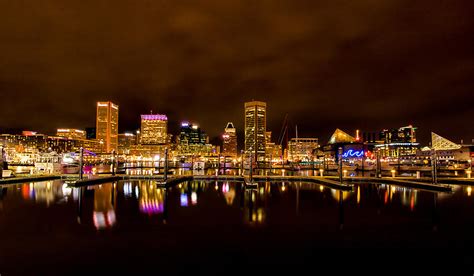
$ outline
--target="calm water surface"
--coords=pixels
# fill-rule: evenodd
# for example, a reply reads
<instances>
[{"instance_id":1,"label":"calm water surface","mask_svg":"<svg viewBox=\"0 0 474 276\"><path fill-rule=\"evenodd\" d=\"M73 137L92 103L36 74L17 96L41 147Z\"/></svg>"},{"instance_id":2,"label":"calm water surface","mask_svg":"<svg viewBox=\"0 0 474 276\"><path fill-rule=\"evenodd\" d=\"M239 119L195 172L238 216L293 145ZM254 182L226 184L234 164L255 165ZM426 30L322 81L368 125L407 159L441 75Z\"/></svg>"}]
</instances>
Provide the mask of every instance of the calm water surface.
<instances>
[{"instance_id":1,"label":"calm water surface","mask_svg":"<svg viewBox=\"0 0 474 276\"><path fill-rule=\"evenodd\" d=\"M455 269L469 274L473 270L474 215L474 192L470 186L454 186L454 193L438 193L402 188L397 186L368 184L355 185L353 192L342 192L311 183L261 183L256 190L244 190L239 182L186 182L167 190L159 188L151 181L119 182L80 188L72 188L60 181L4 186L0 191L0 275L88 274L100 270L112 272L143 273L153 267L156 275L165 272L169 274L218 274L279 271L283 269L302 272L323 265L339 271L346 270L376 271L381 267L404 270L407 264L423 270Z\"/></svg>"}]
</instances>

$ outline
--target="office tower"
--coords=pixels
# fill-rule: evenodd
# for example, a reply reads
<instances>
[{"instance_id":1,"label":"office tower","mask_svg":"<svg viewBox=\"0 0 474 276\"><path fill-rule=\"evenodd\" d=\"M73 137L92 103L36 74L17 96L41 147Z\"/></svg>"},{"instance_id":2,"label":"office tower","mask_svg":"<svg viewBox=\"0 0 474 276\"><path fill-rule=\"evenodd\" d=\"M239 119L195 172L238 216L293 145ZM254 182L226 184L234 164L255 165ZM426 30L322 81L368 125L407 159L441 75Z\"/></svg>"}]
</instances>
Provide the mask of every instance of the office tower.
<instances>
[{"instance_id":1,"label":"office tower","mask_svg":"<svg viewBox=\"0 0 474 276\"><path fill-rule=\"evenodd\" d=\"M60 137L65 137L71 139L86 139L86 131L77 129L57 129L57 133L56 135Z\"/></svg>"},{"instance_id":2,"label":"office tower","mask_svg":"<svg viewBox=\"0 0 474 276\"><path fill-rule=\"evenodd\" d=\"M179 136L179 144L184 145L189 145L187 144L194 145L201 144L203 145L207 143L207 135L203 132L201 130L197 125L194 125L187 122L182 122L181 124L181 128Z\"/></svg>"},{"instance_id":3,"label":"office tower","mask_svg":"<svg viewBox=\"0 0 474 276\"><path fill-rule=\"evenodd\" d=\"M416 130L417 128L410 125L408 126L402 127L398 129L384 129L380 134L381 139L385 141L383 142L387 144L394 143L416 143Z\"/></svg>"},{"instance_id":4,"label":"office tower","mask_svg":"<svg viewBox=\"0 0 474 276\"><path fill-rule=\"evenodd\" d=\"M103 151L109 153L113 150L117 151L118 147L118 124L119 106L111 102L98 102L97 105L96 135L96 140L102 141L103 145Z\"/></svg>"},{"instance_id":5,"label":"office tower","mask_svg":"<svg viewBox=\"0 0 474 276\"><path fill-rule=\"evenodd\" d=\"M223 154L224 156L228 156L237 157L237 137L236 130L232 122L228 122L225 128L225 131L223 135Z\"/></svg>"},{"instance_id":6,"label":"office tower","mask_svg":"<svg viewBox=\"0 0 474 276\"><path fill-rule=\"evenodd\" d=\"M266 103L258 101L245 102L245 152L248 156L251 154L256 161L264 161L265 157L266 143L266 136L265 138L266 130Z\"/></svg>"},{"instance_id":7,"label":"office tower","mask_svg":"<svg viewBox=\"0 0 474 276\"><path fill-rule=\"evenodd\" d=\"M140 136L141 134L140 143L143 144L163 144L167 143L167 131L168 119L166 115L154 114L148 115L141 115L141 127Z\"/></svg>"}]
</instances>

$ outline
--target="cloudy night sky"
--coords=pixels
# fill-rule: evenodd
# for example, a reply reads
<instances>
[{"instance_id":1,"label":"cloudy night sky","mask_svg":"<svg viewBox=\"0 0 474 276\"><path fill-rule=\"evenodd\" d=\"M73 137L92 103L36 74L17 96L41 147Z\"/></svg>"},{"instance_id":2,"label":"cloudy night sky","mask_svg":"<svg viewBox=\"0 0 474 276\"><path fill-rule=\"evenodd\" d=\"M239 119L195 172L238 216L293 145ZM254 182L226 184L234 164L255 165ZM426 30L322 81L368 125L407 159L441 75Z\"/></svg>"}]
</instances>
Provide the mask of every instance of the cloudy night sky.
<instances>
[{"instance_id":1,"label":"cloudy night sky","mask_svg":"<svg viewBox=\"0 0 474 276\"><path fill-rule=\"evenodd\" d=\"M197 123L213 138L220 134L228 121L233 121L238 129L243 130L243 102L253 99L266 101L268 105L268 128L278 137L285 114L289 116L291 137L297 124L300 136L319 137L324 144L336 127L353 133L357 127L363 131L373 131L412 124L418 126L422 142L428 142L429 132L434 131L456 142L474 139L474 1L438 0L355 0L341 1L215 0L203 1L118 0L112 1L90 0L0 0L0 128L22 128L53 134L58 127L84 128L95 125L95 102L101 100L110 100L120 105L120 131L133 130L139 128L139 115L152 111L169 115L171 130L175 132L180 121L185 120Z\"/></svg>"}]
</instances>

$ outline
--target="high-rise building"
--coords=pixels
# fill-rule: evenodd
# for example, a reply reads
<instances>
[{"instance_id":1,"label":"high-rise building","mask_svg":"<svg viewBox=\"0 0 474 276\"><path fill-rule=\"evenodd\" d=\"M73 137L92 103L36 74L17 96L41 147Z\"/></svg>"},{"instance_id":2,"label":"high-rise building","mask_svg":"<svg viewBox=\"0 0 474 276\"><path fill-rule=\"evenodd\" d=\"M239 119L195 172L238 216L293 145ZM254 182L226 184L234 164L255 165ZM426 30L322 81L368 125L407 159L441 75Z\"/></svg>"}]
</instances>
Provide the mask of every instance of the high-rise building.
<instances>
[{"instance_id":1,"label":"high-rise building","mask_svg":"<svg viewBox=\"0 0 474 276\"><path fill-rule=\"evenodd\" d=\"M108 153L112 152L112 150L117 151L118 147L118 126L119 106L111 102L98 102L97 105L96 131L96 139L102 142L104 146L103 150Z\"/></svg>"},{"instance_id":2,"label":"high-rise building","mask_svg":"<svg viewBox=\"0 0 474 276\"><path fill-rule=\"evenodd\" d=\"M208 138L207 134L202 131L199 126L191 124L187 122L181 122L181 128L179 136L177 138L178 146L178 150L181 155L199 155L209 153L212 146L208 144Z\"/></svg>"},{"instance_id":3,"label":"high-rise building","mask_svg":"<svg viewBox=\"0 0 474 276\"><path fill-rule=\"evenodd\" d=\"M225 128L225 132L222 137L223 137L223 155L228 156L236 157L237 155L237 137L236 130L232 122L228 122Z\"/></svg>"},{"instance_id":4,"label":"high-rise building","mask_svg":"<svg viewBox=\"0 0 474 276\"><path fill-rule=\"evenodd\" d=\"M252 154L254 160L259 161L265 161L266 141L266 103L258 101L245 102L245 152L247 155Z\"/></svg>"},{"instance_id":5,"label":"high-rise building","mask_svg":"<svg viewBox=\"0 0 474 276\"><path fill-rule=\"evenodd\" d=\"M141 127L140 136L141 134L140 143L147 145L152 144L163 144L167 143L167 131L168 119L166 115L154 114L148 115L141 115Z\"/></svg>"},{"instance_id":6,"label":"high-rise building","mask_svg":"<svg viewBox=\"0 0 474 276\"><path fill-rule=\"evenodd\" d=\"M380 139L382 143L374 146L380 151L382 157L392 157L397 158L401 156L407 156L416 154L416 153L420 144L416 142L416 127L411 125L403 127L396 129L384 129L380 134Z\"/></svg>"},{"instance_id":7,"label":"high-rise building","mask_svg":"<svg viewBox=\"0 0 474 276\"><path fill-rule=\"evenodd\" d=\"M64 137L72 139L86 139L86 131L77 129L57 129L57 133L56 135L60 137Z\"/></svg>"},{"instance_id":8,"label":"high-rise building","mask_svg":"<svg viewBox=\"0 0 474 276\"><path fill-rule=\"evenodd\" d=\"M183 145L184 144L201 144L203 145L207 143L207 136L199 127L199 126L191 124L187 122L182 122L181 125L181 129L179 137L179 144Z\"/></svg>"},{"instance_id":9,"label":"high-rise building","mask_svg":"<svg viewBox=\"0 0 474 276\"><path fill-rule=\"evenodd\" d=\"M380 137L386 144L395 143L416 143L416 130L417 128L410 125L408 126L402 127L398 129L385 129L380 133Z\"/></svg>"}]
</instances>

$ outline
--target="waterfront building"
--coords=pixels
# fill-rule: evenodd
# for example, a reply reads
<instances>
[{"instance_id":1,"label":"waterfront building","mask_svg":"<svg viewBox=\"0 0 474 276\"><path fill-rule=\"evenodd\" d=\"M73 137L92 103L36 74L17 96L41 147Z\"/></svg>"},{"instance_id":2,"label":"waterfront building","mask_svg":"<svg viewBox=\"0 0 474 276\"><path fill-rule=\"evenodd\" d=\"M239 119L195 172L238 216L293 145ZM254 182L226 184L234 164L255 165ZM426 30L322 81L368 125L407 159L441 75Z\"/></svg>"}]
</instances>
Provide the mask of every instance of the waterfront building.
<instances>
[{"instance_id":1,"label":"waterfront building","mask_svg":"<svg viewBox=\"0 0 474 276\"><path fill-rule=\"evenodd\" d=\"M216 151L215 147L209 144L209 140L207 134L197 125L192 124L188 122L182 122L179 136L177 137L178 151L179 155L208 155L216 153L220 151Z\"/></svg>"},{"instance_id":2,"label":"waterfront building","mask_svg":"<svg viewBox=\"0 0 474 276\"><path fill-rule=\"evenodd\" d=\"M105 152L109 153L113 151L113 150L117 151L118 147L118 126L119 110L119 106L111 102L98 102L97 105L96 130L96 139L103 142Z\"/></svg>"},{"instance_id":3,"label":"waterfront building","mask_svg":"<svg viewBox=\"0 0 474 276\"><path fill-rule=\"evenodd\" d=\"M118 135L118 153L121 154L129 154L131 146L133 145L137 145L137 138L135 134L131 133L123 133Z\"/></svg>"},{"instance_id":4,"label":"waterfront building","mask_svg":"<svg viewBox=\"0 0 474 276\"><path fill-rule=\"evenodd\" d=\"M431 147L425 147L417 151L415 159L430 159L436 151L436 157L438 161L448 164L452 162L456 161L456 163L463 163L471 167L472 159L472 145L457 144L433 132L431 134Z\"/></svg>"},{"instance_id":5,"label":"waterfront building","mask_svg":"<svg viewBox=\"0 0 474 276\"><path fill-rule=\"evenodd\" d=\"M318 142L318 138L292 138L288 143L288 161L292 162L311 161L315 155L315 151L319 147Z\"/></svg>"},{"instance_id":6,"label":"waterfront building","mask_svg":"<svg viewBox=\"0 0 474 276\"><path fill-rule=\"evenodd\" d=\"M233 158L237 157L237 137L236 130L232 122L228 122L225 128L225 130L223 136L223 150L222 154L226 156L235 157Z\"/></svg>"},{"instance_id":7,"label":"waterfront building","mask_svg":"<svg viewBox=\"0 0 474 276\"><path fill-rule=\"evenodd\" d=\"M277 161L281 161L282 155L282 149L281 145L277 145L273 142L271 140L272 132L270 131L266 131L265 134L265 160L266 162Z\"/></svg>"},{"instance_id":8,"label":"waterfront building","mask_svg":"<svg viewBox=\"0 0 474 276\"><path fill-rule=\"evenodd\" d=\"M363 142L359 140L345 132L337 128L330 138L327 144L323 148L323 154L325 159L333 160L338 163L339 157L339 148L342 148L342 157L345 159L354 159L363 158L365 151L365 147Z\"/></svg>"},{"instance_id":9,"label":"waterfront building","mask_svg":"<svg viewBox=\"0 0 474 276\"><path fill-rule=\"evenodd\" d=\"M13 155L20 153L30 153L49 152L54 151L58 153L71 152L78 152L81 147L92 152L101 152L101 146L100 142L96 140L80 139L74 139L58 136L49 136L41 134L27 135L20 135L2 134L0 137L0 144Z\"/></svg>"},{"instance_id":10,"label":"waterfront building","mask_svg":"<svg viewBox=\"0 0 474 276\"><path fill-rule=\"evenodd\" d=\"M9 150L13 150L14 152L27 153L34 153L42 150L46 148L47 135L42 134L38 134L35 132L22 132L22 134L4 134L0 135L0 143L5 149Z\"/></svg>"},{"instance_id":11,"label":"waterfront building","mask_svg":"<svg viewBox=\"0 0 474 276\"><path fill-rule=\"evenodd\" d=\"M335 144L348 143L352 143L356 142L356 138L337 128L329 140L328 144Z\"/></svg>"},{"instance_id":12,"label":"waterfront building","mask_svg":"<svg viewBox=\"0 0 474 276\"><path fill-rule=\"evenodd\" d=\"M61 128L62 129L57 129L57 131L56 136L69 138L72 139L86 139L86 131L77 129Z\"/></svg>"},{"instance_id":13,"label":"waterfront building","mask_svg":"<svg viewBox=\"0 0 474 276\"><path fill-rule=\"evenodd\" d=\"M198 125L196 125L186 122L182 122L181 124L180 133L178 138L179 140L179 144L206 144L207 140L207 136L201 129Z\"/></svg>"},{"instance_id":14,"label":"waterfront building","mask_svg":"<svg viewBox=\"0 0 474 276\"><path fill-rule=\"evenodd\" d=\"M249 102L246 102L244 106L245 126L245 153L247 156L251 154L253 156L253 160L258 161L264 161L266 156L266 103L259 101L253 101Z\"/></svg>"},{"instance_id":15,"label":"waterfront building","mask_svg":"<svg viewBox=\"0 0 474 276\"><path fill-rule=\"evenodd\" d=\"M416 129L418 128L411 126L413 125L408 125L408 126L397 128L399 129L384 129L380 134L380 138L385 144L394 143L416 143Z\"/></svg>"},{"instance_id":16,"label":"waterfront building","mask_svg":"<svg viewBox=\"0 0 474 276\"><path fill-rule=\"evenodd\" d=\"M390 158L397 158L405 156L414 156L419 148L419 144L416 140L416 127L411 125L403 127L396 129L384 129L380 134L380 139L382 144L374 145L381 155L381 157Z\"/></svg>"},{"instance_id":17,"label":"waterfront building","mask_svg":"<svg viewBox=\"0 0 474 276\"><path fill-rule=\"evenodd\" d=\"M145 145L160 144L166 144L168 139L168 119L166 115L154 114L147 115L141 115L140 143Z\"/></svg>"}]
</instances>

